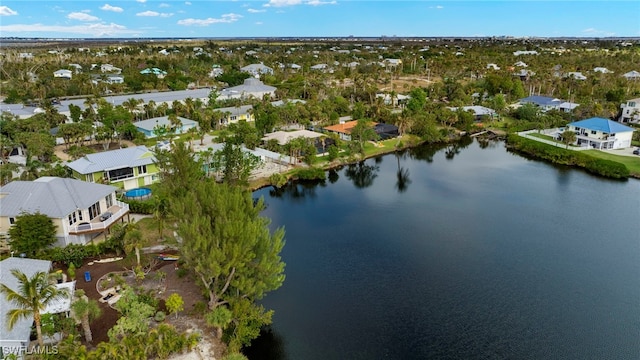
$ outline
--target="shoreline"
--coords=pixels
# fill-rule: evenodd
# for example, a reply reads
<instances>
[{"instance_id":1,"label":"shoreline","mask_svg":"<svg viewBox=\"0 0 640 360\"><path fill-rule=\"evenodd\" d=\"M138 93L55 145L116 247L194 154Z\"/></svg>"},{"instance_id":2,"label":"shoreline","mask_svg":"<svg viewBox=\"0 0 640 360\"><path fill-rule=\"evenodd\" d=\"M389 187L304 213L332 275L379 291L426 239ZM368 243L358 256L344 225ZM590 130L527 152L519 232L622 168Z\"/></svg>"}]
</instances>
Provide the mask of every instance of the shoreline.
<instances>
[{"instance_id":1,"label":"shoreline","mask_svg":"<svg viewBox=\"0 0 640 360\"><path fill-rule=\"evenodd\" d=\"M469 135L460 135L455 138L450 139L449 141L435 142L429 142L425 140L412 139L410 138L406 141L399 141L399 146L391 148L382 149L356 158L352 157L339 158L331 162L328 162L319 168L325 171L352 164L382 155L390 154L395 152L417 147L426 144L445 144L459 140L463 136ZM589 172L586 167L575 164L564 164L552 161L543 157L528 153L520 150L513 146L509 146L506 132L499 130L490 130L513 151L534 159L552 164L566 165L576 169L584 170L591 174L613 180L640 179L640 174L634 173L630 173L628 177L622 179ZM260 177L249 182L248 189L253 192L272 185L268 177ZM291 180L296 180L295 174L295 170L289 170L289 171L281 173L287 177L287 182ZM310 168L307 164L305 167Z\"/></svg>"},{"instance_id":2,"label":"shoreline","mask_svg":"<svg viewBox=\"0 0 640 360\"><path fill-rule=\"evenodd\" d=\"M325 171L326 171L347 165L355 164L362 161L382 155L390 154L395 152L417 147L426 144L445 144L460 140L461 136L445 141L432 143L425 140L411 141L411 138L407 139L409 141L399 141L399 146L395 146L392 148L386 148L367 154L358 156L357 158L351 157L339 158L333 161L328 162L321 167L317 167ZM248 189L253 192L272 185L268 177L260 177L249 182ZM296 180L295 173L294 175L295 170L303 167L298 167L293 170L281 173L287 177L287 183L291 180ZM305 165L305 168L312 168L312 166ZM398 139L389 139L393 141Z\"/></svg>"}]
</instances>

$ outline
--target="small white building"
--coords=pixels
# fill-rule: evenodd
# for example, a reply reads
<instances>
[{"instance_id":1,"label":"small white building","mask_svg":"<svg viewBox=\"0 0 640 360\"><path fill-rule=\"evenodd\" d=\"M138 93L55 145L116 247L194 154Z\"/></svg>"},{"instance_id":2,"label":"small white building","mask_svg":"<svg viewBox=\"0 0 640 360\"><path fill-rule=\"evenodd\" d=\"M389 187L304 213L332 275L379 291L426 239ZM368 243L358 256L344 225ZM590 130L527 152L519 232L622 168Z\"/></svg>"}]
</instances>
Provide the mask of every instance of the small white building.
<instances>
[{"instance_id":1,"label":"small white building","mask_svg":"<svg viewBox=\"0 0 640 360\"><path fill-rule=\"evenodd\" d=\"M621 75L624 77L628 80L636 80L640 79L640 72L634 70Z\"/></svg>"},{"instance_id":2,"label":"small white building","mask_svg":"<svg viewBox=\"0 0 640 360\"><path fill-rule=\"evenodd\" d=\"M72 77L72 71L70 70L65 69L61 69L56 71L53 73L54 78L58 78L71 79Z\"/></svg>"}]
</instances>

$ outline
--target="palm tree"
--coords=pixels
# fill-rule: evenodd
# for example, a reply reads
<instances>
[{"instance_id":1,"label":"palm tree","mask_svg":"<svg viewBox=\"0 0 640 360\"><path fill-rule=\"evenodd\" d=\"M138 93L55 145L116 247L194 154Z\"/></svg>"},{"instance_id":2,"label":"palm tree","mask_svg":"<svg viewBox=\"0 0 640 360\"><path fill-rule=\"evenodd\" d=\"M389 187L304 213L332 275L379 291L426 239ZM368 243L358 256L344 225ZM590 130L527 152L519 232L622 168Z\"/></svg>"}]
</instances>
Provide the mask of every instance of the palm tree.
<instances>
[{"instance_id":1,"label":"palm tree","mask_svg":"<svg viewBox=\"0 0 640 360\"><path fill-rule=\"evenodd\" d=\"M0 284L0 293L4 294L9 302L13 304L16 308L10 310L6 313L9 329L12 329L20 319L25 318L33 317L36 327L38 342L40 346L43 346L43 342L41 324L41 312L45 310L47 305L60 298L68 296L66 289L59 289L53 284L49 283L47 274L44 272L37 272L30 278L21 271L17 269L12 269L11 273L18 281L18 285L17 292L4 284Z\"/></svg>"},{"instance_id":2,"label":"palm tree","mask_svg":"<svg viewBox=\"0 0 640 360\"><path fill-rule=\"evenodd\" d=\"M72 303L71 308L73 312L75 318L81 322L84 332L85 340L90 343L91 343L93 339L91 330L89 322L101 316L102 310L99 306L96 300L89 300L86 296L82 296Z\"/></svg>"},{"instance_id":3,"label":"palm tree","mask_svg":"<svg viewBox=\"0 0 640 360\"><path fill-rule=\"evenodd\" d=\"M134 249L136 255L137 265L140 266L140 248L144 245L144 241L142 233L139 229L139 227L137 223L132 222L127 225L126 232L124 237L125 249L126 252L129 253Z\"/></svg>"}]
</instances>

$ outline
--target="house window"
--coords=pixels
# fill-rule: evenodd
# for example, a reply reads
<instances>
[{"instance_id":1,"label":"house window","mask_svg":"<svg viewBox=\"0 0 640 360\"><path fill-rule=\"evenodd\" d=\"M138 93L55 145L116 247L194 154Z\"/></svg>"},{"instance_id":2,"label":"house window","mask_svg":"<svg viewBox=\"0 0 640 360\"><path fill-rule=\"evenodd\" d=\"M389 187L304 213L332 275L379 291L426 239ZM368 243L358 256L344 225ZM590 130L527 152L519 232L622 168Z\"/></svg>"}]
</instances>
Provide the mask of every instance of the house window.
<instances>
[{"instance_id":1,"label":"house window","mask_svg":"<svg viewBox=\"0 0 640 360\"><path fill-rule=\"evenodd\" d=\"M230 116L230 121L234 121L237 120L237 116Z\"/></svg>"},{"instance_id":2,"label":"house window","mask_svg":"<svg viewBox=\"0 0 640 360\"><path fill-rule=\"evenodd\" d=\"M145 174L147 173L147 169L146 165L141 165L143 166L138 166L138 174Z\"/></svg>"},{"instance_id":3,"label":"house window","mask_svg":"<svg viewBox=\"0 0 640 360\"><path fill-rule=\"evenodd\" d=\"M105 197L105 199L107 208L111 208L109 207L113 206L112 194L110 194Z\"/></svg>"},{"instance_id":4,"label":"house window","mask_svg":"<svg viewBox=\"0 0 640 360\"><path fill-rule=\"evenodd\" d=\"M630 107L635 107L636 105L636 103L634 102L629 102L628 105Z\"/></svg>"},{"instance_id":5,"label":"house window","mask_svg":"<svg viewBox=\"0 0 640 360\"><path fill-rule=\"evenodd\" d=\"M97 202L95 203L89 207L89 216L90 220L94 219L96 217L101 214L100 204L101 203Z\"/></svg>"},{"instance_id":6,"label":"house window","mask_svg":"<svg viewBox=\"0 0 640 360\"><path fill-rule=\"evenodd\" d=\"M10 217L9 220L10 224L13 225L15 224L15 219L14 217Z\"/></svg>"},{"instance_id":7,"label":"house window","mask_svg":"<svg viewBox=\"0 0 640 360\"><path fill-rule=\"evenodd\" d=\"M77 213L79 222L80 221L84 220L83 219L82 210L78 210Z\"/></svg>"},{"instance_id":8,"label":"house window","mask_svg":"<svg viewBox=\"0 0 640 360\"><path fill-rule=\"evenodd\" d=\"M124 168L118 169L110 170L106 173L108 181L114 181L127 178L130 178L134 176L134 173L133 168L127 167L128 168Z\"/></svg>"},{"instance_id":9,"label":"house window","mask_svg":"<svg viewBox=\"0 0 640 360\"><path fill-rule=\"evenodd\" d=\"M614 133L610 134L609 133L609 137L615 137L616 134Z\"/></svg>"},{"instance_id":10,"label":"house window","mask_svg":"<svg viewBox=\"0 0 640 360\"><path fill-rule=\"evenodd\" d=\"M77 221L77 219L76 212L72 212L68 217L69 223L71 225L75 224Z\"/></svg>"},{"instance_id":11,"label":"house window","mask_svg":"<svg viewBox=\"0 0 640 360\"><path fill-rule=\"evenodd\" d=\"M594 135L596 134L596 131L595 130L591 130L591 134Z\"/></svg>"}]
</instances>

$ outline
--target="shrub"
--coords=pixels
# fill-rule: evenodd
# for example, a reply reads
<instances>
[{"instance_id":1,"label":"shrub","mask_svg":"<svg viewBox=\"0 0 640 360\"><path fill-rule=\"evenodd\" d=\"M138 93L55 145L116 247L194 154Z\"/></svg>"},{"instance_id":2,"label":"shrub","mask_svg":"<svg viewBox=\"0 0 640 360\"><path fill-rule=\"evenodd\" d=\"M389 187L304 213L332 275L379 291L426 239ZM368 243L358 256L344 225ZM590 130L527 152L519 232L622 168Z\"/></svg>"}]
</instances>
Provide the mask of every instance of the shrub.
<instances>
[{"instance_id":1,"label":"shrub","mask_svg":"<svg viewBox=\"0 0 640 360\"><path fill-rule=\"evenodd\" d=\"M70 264L69 265L67 271L67 273L70 279L70 281L73 281L75 279L76 275L76 267L73 262Z\"/></svg>"},{"instance_id":2,"label":"shrub","mask_svg":"<svg viewBox=\"0 0 640 360\"><path fill-rule=\"evenodd\" d=\"M269 177L269 180L271 185L279 188L283 186L287 183L288 180L285 174L275 173Z\"/></svg>"},{"instance_id":3,"label":"shrub","mask_svg":"<svg viewBox=\"0 0 640 360\"><path fill-rule=\"evenodd\" d=\"M187 275L187 270L182 267L180 267L176 272L178 278L182 278Z\"/></svg>"},{"instance_id":4,"label":"shrub","mask_svg":"<svg viewBox=\"0 0 640 360\"><path fill-rule=\"evenodd\" d=\"M311 168L306 168L300 169L295 172L295 177L299 179L306 180L324 180L326 175L324 170L320 168L316 168L310 167Z\"/></svg>"},{"instance_id":5,"label":"shrub","mask_svg":"<svg viewBox=\"0 0 640 360\"><path fill-rule=\"evenodd\" d=\"M154 317L154 318L156 322L161 322L165 320L166 316L165 312L161 311L157 311Z\"/></svg>"}]
</instances>

